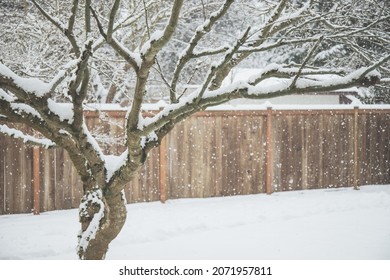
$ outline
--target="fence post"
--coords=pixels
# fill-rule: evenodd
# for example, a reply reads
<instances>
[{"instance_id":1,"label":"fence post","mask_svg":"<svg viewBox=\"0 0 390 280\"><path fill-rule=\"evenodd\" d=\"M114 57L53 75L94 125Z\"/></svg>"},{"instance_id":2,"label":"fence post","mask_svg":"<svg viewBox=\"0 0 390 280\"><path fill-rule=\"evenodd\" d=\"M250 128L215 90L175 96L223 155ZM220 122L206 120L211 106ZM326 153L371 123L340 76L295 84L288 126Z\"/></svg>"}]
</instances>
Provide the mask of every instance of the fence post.
<instances>
[{"instance_id":1,"label":"fence post","mask_svg":"<svg viewBox=\"0 0 390 280\"><path fill-rule=\"evenodd\" d=\"M272 107L267 107L267 122L266 143L266 193L270 195L272 192L271 183L272 185Z\"/></svg>"},{"instance_id":2,"label":"fence post","mask_svg":"<svg viewBox=\"0 0 390 280\"><path fill-rule=\"evenodd\" d=\"M33 214L35 215L39 215L40 213L40 148L34 145L33 150Z\"/></svg>"},{"instance_id":3,"label":"fence post","mask_svg":"<svg viewBox=\"0 0 390 280\"><path fill-rule=\"evenodd\" d=\"M354 145L354 179L353 186L355 190L359 190L358 169L358 111L359 107L358 106L354 106L354 139L353 137Z\"/></svg>"},{"instance_id":4,"label":"fence post","mask_svg":"<svg viewBox=\"0 0 390 280\"><path fill-rule=\"evenodd\" d=\"M166 171L166 159L167 147L166 138L164 137L161 141L159 148L159 184L160 196L160 200L163 204L167 199L167 192Z\"/></svg>"}]
</instances>

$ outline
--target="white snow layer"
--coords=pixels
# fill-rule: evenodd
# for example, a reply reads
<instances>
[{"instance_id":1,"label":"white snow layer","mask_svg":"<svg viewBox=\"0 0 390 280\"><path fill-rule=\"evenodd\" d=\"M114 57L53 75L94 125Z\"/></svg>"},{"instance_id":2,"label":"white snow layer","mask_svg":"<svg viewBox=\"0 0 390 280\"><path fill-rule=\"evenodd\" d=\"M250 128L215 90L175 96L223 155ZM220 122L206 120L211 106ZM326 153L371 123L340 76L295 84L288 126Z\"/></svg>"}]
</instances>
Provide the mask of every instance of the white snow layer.
<instances>
[{"instance_id":1,"label":"white snow layer","mask_svg":"<svg viewBox=\"0 0 390 280\"><path fill-rule=\"evenodd\" d=\"M0 63L0 74L9 78L13 80L17 86L25 91L30 93L34 93L36 96L41 97L45 94L49 92L51 88L51 85L40 80L36 78L26 78L20 77L4 65Z\"/></svg>"},{"instance_id":2,"label":"white snow layer","mask_svg":"<svg viewBox=\"0 0 390 280\"><path fill-rule=\"evenodd\" d=\"M73 108L73 104L69 103L58 103L53 100L53 99L50 98L46 101L48 101L48 106L51 112L55 114L59 117L61 121L65 121L67 120L69 124L73 123L74 113Z\"/></svg>"},{"instance_id":3,"label":"white snow layer","mask_svg":"<svg viewBox=\"0 0 390 280\"><path fill-rule=\"evenodd\" d=\"M50 140L45 138L43 139L38 138L25 134L20 131L16 129L10 128L6 125L1 125L0 123L0 132L10 136L14 138L21 139L24 143L29 142L33 142L41 145L46 147L47 148L56 144Z\"/></svg>"},{"instance_id":4,"label":"white snow layer","mask_svg":"<svg viewBox=\"0 0 390 280\"><path fill-rule=\"evenodd\" d=\"M149 40L145 42L143 46L142 47L140 52L141 56L145 55L149 50L151 47L152 43L161 39L164 35L164 31L160 30L157 30L153 33L152 33Z\"/></svg>"},{"instance_id":5,"label":"white snow layer","mask_svg":"<svg viewBox=\"0 0 390 280\"><path fill-rule=\"evenodd\" d=\"M163 204L159 202L132 204L128 205L128 220L119 236L111 244L107 255L107 259L386 259L390 259L390 185L364 186L358 191L348 188L300 191L219 198L170 200ZM76 237L79 227L77 210L72 210L45 212L38 216L30 214L8 215L0 216L0 259L78 259L75 251Z\"/></svg>"},{"instance_id":6,"label":"white snow layer","mask_svg":"<svg viewBox=\"0 0 390 280\"><path fill-rule=\"evenodd\" d=\"M102 156L104 160L105 164L105 167L107 171L106 178L106 180L108 183L114 173L122 167L126 162L128 155L128 150L126 149L122 154L118 156L114 155L104 155Z\"/></svg>"}]
</instances>

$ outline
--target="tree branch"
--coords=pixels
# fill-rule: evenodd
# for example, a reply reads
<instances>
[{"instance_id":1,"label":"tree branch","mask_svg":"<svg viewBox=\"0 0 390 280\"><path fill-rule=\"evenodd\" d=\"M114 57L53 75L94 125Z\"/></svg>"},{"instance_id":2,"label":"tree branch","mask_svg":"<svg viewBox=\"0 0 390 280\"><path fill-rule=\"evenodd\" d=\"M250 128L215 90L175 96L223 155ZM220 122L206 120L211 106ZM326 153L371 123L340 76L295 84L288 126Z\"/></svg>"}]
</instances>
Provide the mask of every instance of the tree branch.
<instances>
[{"instance_id":1,"label":"tree branch","mask_svg":"<svg viewBox=\"0 0 390 280\"><path fill-rule=\"evenodd\" d=\"M102 25L99 19L95 10L91 7L90 8L91 12L97 23L98 27L100 33L104 39L114 50L118 54L123 58L132 66L136 73L138 72L139 68L140 61L140 57L130 51L121 44L114 38L112 36L114 34L112 34L115 29L111 30L110 40L109 38L108 31L107 34L105 33Z\"/></svg>"},{"instance_id":2,"label":"tree branch","mask_svg":"<svg viewBox=\"0 0 390 280\"><path fill-rule=\"evenodd\" d=\"M262 99L288 95L295 93L303 94L317 92L326 92L356 86L361 86L365 87L379 83L379 76L371 71L390 60L389 55L376 63L364 69L358 70L344 77L335 78L331 80L321 81L302 79L299 78L293 91L287 82L283 81L271 87L267 87L251 85L249 83L239 82L226 88L205 92L204 97L197 103L197 95L193 94L182 100L177 104L168 105L159 113L153 117L144 120L145 125L142 130L142 135L147 135L153 131L157 133L166 126L174 124L188 116L198 111L206 109L208 107L218 105L233 99L241 98L256 99ZM285 69L286 72L292 69ZM274 75L269 75L269 77L274 77Z\"/></svg>"},{"instance_id":3,"label":"tree branch","mask_svg":"<svg viewBox=\"0 0 390 280\"><path fill-rule=\"evenodd\" d=\"M226 64L230 62L234 55L238 50L246 41L248 37L250 29L250 27L247 28L247 29L240 38L239 38L231 49L227 51L224 58L219 64L211 66L211 68L207 77L204 82L200 91L197 98L196 102L199 103L199 102L203 96L203 95L212 79L217 72L219 70L225 66Z\"/></svg>"},{"instance_id":4,"label":"tree branch","mask_svg":"<svg viewBox=\"0 0 390 280\"><path fill-rule=\"evenodd\" d=\"M272 27L275 22L280 18L287 5L288 1L286 0L281 0L277 6L274 10L272 14L264 25L261 31L257 36L257 39L253 43L249 44L249 47L258 47L268 39L271 33ZM224 78L228 75L232 68L233 68L250 55L250 53L239 53L235 58L231 60L220 69L216 74L211 82L211 86L210 89L216 89L220 87Z\"/></svg>"},{"instance_id":5,"label":"tree branch","mask_svg":"<svg viewBox=\"0 0 390 280\"><path fill-rule=\"evenodd\" d=\"M116 15L119 8L120 0L115 0L115 1L112 8L110 12L109 19L108 27L107 32L107 39L106 39L108 43L110 43L112 39L113 32L113 28Z\"/></svg>"},{"instance_id":6,"label":"tree branch","mask_svg":"<svg viewBox=\"0 0 390 280\"><path fill-rule=\"evenodd\" d=\"M314 53L314 52L318 47L322 40L323 40L324 36L320 36L320 37L316 43L314 45L307 55L301 66L298 71L290 85L290 87L292 90L295 89L296 83L306 65Z\"/></svg>"},{"instance_id":7,"label":"tree branch","mask_svg":"<svg viewBox=\"0 0 390 280\"><path fill-rule=\"evenodd\" d=\"M69 87L69 91L72 97L75 99L78 93L77 94L77 89L80 85L83 79L85 69L87 69L88 65L88 61L90 57L92 54L92 47L93 41L88 39L85 43L84 49L80 56L76 71L75 70L75 75L72 82L70 83Z\"/></svg>"},{"instance_id":8,"label":"tree branch","mask_svg":"<svg viewBox=\"0 0 390 280\"><path fill-rule=\"evenodd\" d=\"M91 0L85 0L85 8L84 12L85 16L85 27L86 37L87 39L89 35L88 35L91 31L91 27L90 12Z\"/></svg>"},{"instance_id":9,"label":"tree branch","mask_svg":"<svg viewBox=\"0 0 390 280\"><path fill-rule=\"evenodd\" d=\"M157 54L166 44L171 38L176 28L183 3L184 0L175 0L172 7L169 20L164 30L161 34L155 33L156 37L152 37L145 45L141 51L141 55L143 59L146 63L151 63L155 58ZM149 43L149 46L146 44Z\"/></svg>"},{"instance_id":10,"label":"tree branch","mask_svg":"<svg viewBox=\"0 0 390 280\"><path fill-rule=\"evenodd\" d=\"M194 52L195 47L196 47L201 39L208 33L209 33L212 27L228 10L234 0L226 0L222 6L218 11L214 13L200 26L198 26L194 35L191 39L187 48L183 52L180 56L176 65L171 83L170 90L170 95L171 103L177 103L176 93L176 89L180 74L182 70L187 63L190 59L208 55L216 54L212 52L218 53L221 51L227 51L227 48L225 47L219 50L208 51L195 55Z\"/></svg>"},{"instance_id":11,"label":"tree branch","mask_svg":"<svg viewBox=\"0 0 390 280\"><path fill-rule=\"evenodd\" d=\"M34 0L32 0L33 3L47 20L48 20L64 34L68 39L72 46L73 51L75 52L76 56L80 56L80 51L75 38L73 34L73 26L77 9L78 1L74 0L72 10L72 14L69 20L68 24L68 28L67 28L58 20L50 15Z\"/></svg>"},{"instance_id":12,"label":"tree branch","mask_svg":"<svg viewBox=\"0 0 390 280\"><path fill-rule=\"evenodd\" d=\"M68 25L67 30L71 33L73 33L73 31L76 15L79 1L77 0L73 0L73 3L71 11L71 15L68 21Z\"/></svg>"},{"instance_id":13,"label":"tree branch","mask_svg":"<svg viewBox=\"0 0 390 280\"><path fill-rule=\"evenodd\" d=\"M146 86L147 79L149 75L150 69L153 66L156 55L171 38L175 29L177 25L182 5L183 5L183 0L175 0L172 7L171 12L171 16L164 30L161 34L154 32L155 36L152 35L150 40L146 43L141 51L142 62L140 68L138 72L136 86L132 105L129 115L128 113L127 127L127 131L130 133L136 131L138 126L139 118L140 113Z\"/></svg>"},{"instance_id":14,"label":"tree branch","mask_svg":"<svg viewBox=\"0 0 390 280\"><path fill-rule=\"evenodd\" d=\"M104 39L106 42L107 40L107 35L104 31L103 27L100 21L96 12L92 7L93 6L89 6L90 9L94 18L95 18L98 28L98 29L100 33Z\"/></svg>"}]
</instances>

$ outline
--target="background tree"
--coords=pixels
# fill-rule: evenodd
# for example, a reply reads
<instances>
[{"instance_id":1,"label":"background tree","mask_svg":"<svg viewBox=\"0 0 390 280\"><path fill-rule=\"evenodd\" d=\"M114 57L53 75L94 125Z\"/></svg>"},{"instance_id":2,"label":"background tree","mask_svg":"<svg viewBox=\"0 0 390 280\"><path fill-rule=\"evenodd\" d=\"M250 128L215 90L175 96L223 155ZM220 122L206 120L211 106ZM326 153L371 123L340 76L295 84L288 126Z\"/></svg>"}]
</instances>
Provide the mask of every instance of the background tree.
<instances>
[{"instance_id":1,"label":"background tree","mask_svg":"<svg viewBox=\"0 0 390 280\"><path fill-rule=\"evenodd\" d=\"M27 14L22 6L3 4L10 2L2 0L1 11L10 19L0 22L13 28L3 31L2 42L3 55L0 65L0 132L46 148L58 146L67 151L82 180L84 194L80 206L81 231L79 235L78 254L81 259L103 259L109 244L119 233L126 219L122 188L141 169L150 150L159 145L164 136L180 121L200 110L238 98L260 99L297 93L321 92L358 86L366 87L379 83L381 78L379 72L390 59L388 49L373 60L362 60L357 67L325 67L318 57L327 46L336 42L348 45L350 40L369 35L377 40L383 40L380 24L389 19L387 15L378 15L363 24L343 21L345 9L334 7L322 11L316 1L234 1L176 0L167 2L150 0L130 1L51 0L42 2L31 0ZM105 155L86 125L83 115L85 103L112 101L129 103L124 141L125 150L121 155ZM246 80L227 85L222 84L230 71L239 65L255 63L254 61L263 61L264 70ZM156 116L144 118L142 114L143 103L152 89L157 89L153 95L168 102ZM302 57L287 64L265 63L270 56L283 53L288 49L298 49ZM29 135L12 127L14 123L24 123L35 131L35 135ZM183 90L183 85L193 83L199 85L192 92ZM271 87L262 83L271 78L275 81ZM360 53L362 49L350 48L352 52ZM323 74L333 75L331 80L324 78Z\"/></svg>"}]
</instances>

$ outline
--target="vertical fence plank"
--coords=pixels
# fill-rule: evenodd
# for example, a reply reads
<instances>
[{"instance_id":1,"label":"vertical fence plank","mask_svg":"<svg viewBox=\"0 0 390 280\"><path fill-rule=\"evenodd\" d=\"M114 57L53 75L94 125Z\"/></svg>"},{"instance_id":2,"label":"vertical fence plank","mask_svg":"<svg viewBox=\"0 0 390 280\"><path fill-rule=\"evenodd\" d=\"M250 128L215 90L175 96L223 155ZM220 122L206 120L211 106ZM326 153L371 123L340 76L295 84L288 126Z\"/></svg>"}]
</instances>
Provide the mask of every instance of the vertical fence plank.
<instances>
[{"instance_id":1,"label":"vertical fence plank","mask_svg":"<svg viewBox=\"0 0 390 280\"><path fill-rule=\"evenodd\" d=\"M167 163L167 154L168 152L167 141L165 137L161 140L161 143L159 149L159 183L160 201L164 204L167 199L167 177L166 173Z\"/></svg>"},{"instance_id":2,"label":"vertical fence plank","mask_svg":"<svg viewBox=\"0 0 390 280\"><path fill-rule=\"evenodd\" d=\"M355 190L358 190L359 188L358 175L358 145L359 141L358 136L358 108L356 105L354 108L354 121L353 130L354 134L353 139L353 146L354 150L353 155L353 168L354 172L353 178L354 178L353 182L353 186Z\"/></svg>"},{"instance_id":3,"label":"vertical fence plank","mask_svg":"<svg viewBox=\"0 0 390 280\"><path fill-rule=\"evenodd\" d=\"M5 188L5 151L6 147L5 142L5 136L4 136L0 134L0 215L5 214L5 195L6 197Z\"/></svg>"},{"instance_id":4,"label":"vertical fence plank","mask_svg":"<svg viewBox=\"0 0 390 280\"><path fill-rule=\"evenodd\" d=\"M33 214L35 215L39 215L40 213L40 151L39 147L34 147L33 150Z\"/></svg>"},{"instance_id":5,"label":"vertical fence plank","mask_svg":"<svg viewBox=\"0 0 390 280\"><path fill-rule=\"evenodd\" d=\"M266 193L271 195L272 191L272 185L271 187L272 179L272 108L268 106L267 111L267 130L266 145L267 149L266 156Z\"/></svg>"},{"instance_id":6,"label":"vertical fence plank","mask_svg":"<svg viewBox=\"0 0 390 280\"><path fill-rule=\"evenodd\" d=\"M17 178L20 176L17 173L19 163L18 158L19 148L17 144L17 140L9 139L8 144L12 148L6 150L6 170L5 168L6 182L5 189L6 193L5 206L5 210L7 214L16 213L20 213L15 209L14 205L17 205L19 201L15 193L17 188L21 188L19 187Z\"/></svg>"},{"instance_id":7,"label":"vertical fence plank","mask_svg":"<svg viewBox=\"0 0 390 280\"><path fill-rule=\"evenodd\" d=\"M215 119L216 117L215 123L215 127L214 138L215 136L213 143L215 145L214 150L215 152L213 156L214 168L214 186L213 190L212 195L218 197L222 195L223 185L223 176L222 172L223 164L223 153L222 140L223 136L222 135L224 119L223 115L214 116Z\"/></svg>"}]
</instances>

